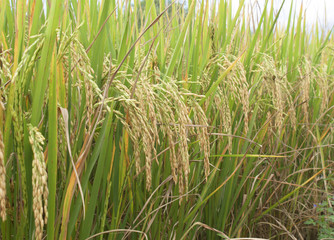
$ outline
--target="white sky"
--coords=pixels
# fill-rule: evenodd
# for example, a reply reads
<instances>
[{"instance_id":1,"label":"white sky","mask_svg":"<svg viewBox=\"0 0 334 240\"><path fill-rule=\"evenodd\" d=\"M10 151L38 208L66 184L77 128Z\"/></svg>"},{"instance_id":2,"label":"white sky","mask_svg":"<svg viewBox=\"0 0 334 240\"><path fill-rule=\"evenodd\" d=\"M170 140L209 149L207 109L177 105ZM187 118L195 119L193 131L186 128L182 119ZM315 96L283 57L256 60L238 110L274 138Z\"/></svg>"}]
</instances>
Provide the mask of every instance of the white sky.
<instances>
[{"instance_id":1,"label":"white sky","mask_svg":"<svg viewBox=\"0 0 334 240\"><path fill-rule=\"evenodd\" d=\"M297 18L300 10L301 4L303 4L303 10L305 11L306 21L309 28L314 24L318 22L321 27L325 27L330 30L334 25L334 0L286 0L279 18L279 22L283 23L287 21L289 14L290 7L292 1L296 12ZM256 9L263 8L265 0L244 0L248 4L252 4ZM274 8L277 12L283 0L274 0ZM236 11L238 7L239 0L233 0L232 3L233 10ZM272 2L269 0L269 4ZM257 2L259 4L253 4ZM324 21L326 16L326 22Z\"/></svg>"},{"instance_id":2,"label":"white sky","mask_svg":"<svg viewBox=\"0 0 334 240\"><path fill-rule=\"evenodd\" d=\"M305 12L306 20L308 27L311 27L314 23L319 23L321 28L325 28L329 31L334 25L334 0L286 0L284 6L280 15L279 22L284 24L287 20L289 15L290 6L292 1L298 18L299 11L302 3L303 4L303 8ZM257 12L261 13L261 9L263 9L264 4L266 0L245 0L245 4L250 4L260 11ZM274 7L277 13L283 0L274 0ZM239 4L239 0L232 0L233 11L236 12ZM177 0L181 3L185 3L187 7L188 0ZM217 2L225 0L209 0L212 2ZM44 3L47 0L43 0ZM272 2L269 0L269 4Z\"/></svg>"}]
</instances>

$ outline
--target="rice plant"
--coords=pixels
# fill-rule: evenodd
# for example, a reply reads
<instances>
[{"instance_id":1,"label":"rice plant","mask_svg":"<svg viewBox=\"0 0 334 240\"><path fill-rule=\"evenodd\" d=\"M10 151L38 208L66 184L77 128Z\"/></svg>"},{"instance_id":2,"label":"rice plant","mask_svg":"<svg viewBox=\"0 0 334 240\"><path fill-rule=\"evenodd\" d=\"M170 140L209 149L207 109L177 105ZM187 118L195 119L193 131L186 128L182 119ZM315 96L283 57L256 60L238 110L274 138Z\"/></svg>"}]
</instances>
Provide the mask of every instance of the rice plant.
<instances>
[{"instance_id":1,"label":"rice plant","mask_svg":"<svg viewBox=\"0 0 334 240\"><path fill-rule=\"evenodd\" d=\"M244 0L240 0L236 13L232 15L232 0L208 1L190 0L184 3L165 1L68 0L50 1L2 0L0 10L0 205L1 239L236 239L240 238L263 239L316 239L323 227L316 224L322 218L313 205L325 202L328 210L332 208L333 189L334 95L334 41L332 29L322 28L316 22L310 30L306 24L303 8L297 11L291 5L287 23L283 24L278 21L284 2L278 11L274 10L273 1L266 0L260 15L246 5Z\"/></svg>"}]
</instances>

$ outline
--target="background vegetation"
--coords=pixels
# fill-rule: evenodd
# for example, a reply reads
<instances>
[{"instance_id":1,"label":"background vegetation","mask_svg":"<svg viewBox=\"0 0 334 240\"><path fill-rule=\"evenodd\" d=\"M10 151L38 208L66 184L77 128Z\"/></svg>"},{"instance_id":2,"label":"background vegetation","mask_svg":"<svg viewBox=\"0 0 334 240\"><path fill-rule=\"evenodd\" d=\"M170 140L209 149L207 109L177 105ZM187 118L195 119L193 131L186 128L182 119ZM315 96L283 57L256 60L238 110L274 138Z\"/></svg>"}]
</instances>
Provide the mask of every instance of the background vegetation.
<instances>
[{"instance_id":1,"label":"background vegetation","mask_svg":"<svg viewBox=\"0 0 334 240\"><path fill-rule=\"evenodd\" d=\"M44 10L42 0L2 0L0 11L0 81L1 85L0 126L0 210L2 239L85 239L228 239L244 237L280 239L315 239L324 222L323 211L317 211L319 204L325 202L325 216L332 219L333 189L333 133L334 99L333 34L316 26L307 30L303 9L295 13L291 5L287 25L281 25L276 21L281 11L275 12L269 0L258 17L241 1L236 13L232 15L232 1L218 1L210 5L208 1L188 1L186 9L179 4L169 5L163 0L157 5L151 0L143 2L82 0L48 1ZM307 220L314 225L304 224Z\"/></svg>"}]
</instances>

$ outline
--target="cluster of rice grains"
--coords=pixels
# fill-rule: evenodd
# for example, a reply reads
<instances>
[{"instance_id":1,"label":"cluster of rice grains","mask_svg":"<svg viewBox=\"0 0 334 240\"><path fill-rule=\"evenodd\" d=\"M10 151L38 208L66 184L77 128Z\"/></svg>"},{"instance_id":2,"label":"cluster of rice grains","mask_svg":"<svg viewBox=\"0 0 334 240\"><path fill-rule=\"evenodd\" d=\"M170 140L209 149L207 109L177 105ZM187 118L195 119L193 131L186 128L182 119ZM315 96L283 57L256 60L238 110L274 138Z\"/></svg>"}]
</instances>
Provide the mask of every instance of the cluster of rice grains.
<instances>
[{"instance_id":1,"label":"cluster of rice grains","mask_svg":"<svg viewBox=\"0 0 334 240\"><path fill-rule=\"evenodd\" d=\"M214 100L215 104L218 109L220 117L219 132L221 132L225 133L229 135L228 140L228 149L231 154L232 152L232 128L231 111L228 102L228 97L226 93L226 89L225 91L218 87L217 92L214 98ZM224 136L220 136L221 140Z\"/></svg>"},{"instance_id":2,"label":"cluster of rice grains","mask_svg":"<svg viewBox=\"0 0 334 240\"><path fill-rule=\"evenodd\" d=\"M0 215L2 219L2 221L5 221L6 219L6 170L4 162L4 146L2 133L0 130ZM0 100L0 104L3 104L1 102Z\"/></svg>"},{"instance_id":3,"label":"cluster of rice grains","mask_svg":"<svg viewBox=\"0 0 334 240\"><path fill-rule=\"evenodd\" d=\"M194 118L198 125L197 126L197 131L198 137L200 144L200 148L201 150L204 154L204 168L206 180L209 175L210 171L210 164L209 160L210 154L210 145L208 129L208 124L206 116L203 110L197 102L193 102L195 103L194 110Z\"/></svg>"},{"instance_id":4,"label":"cluster of rice grains","mask_svg":"<svg viewBox=\"0 0 334 240\"><path fill-rule=\"evenodd\" d=\"M47 211L48 199L47 176L46 167L43 150L44 138L37 128L29 125L29 140L31 144L34 157L32 164L32 175L33 197L33 207L35 222L35 229L36 227L35 233L36 239L42 239L43 235L43 226L47 223L48 213Z\"/></svg>"},{"instance_id":5,"label":"cluster of rice grains","mask_svg":"<svg viewBox=\"0 0 334 240\"><path fill-rule=\"evenodd\" d=\"M299 73L301 77L301 83L300 85L301 93L302 109L304 117L304 121L305 121L307 127L309 127L308 122L309 124L309 114L308 107L310 91L310 87L311 79L315 78L314 77L314 76L310 62L305 59L304 64L302 64L302 66L298 68Z\"/></svg>"},{"instance_id":6,"label":"cluster of rice grains","mask_svg":"<svg viewBox=\"0 0 334 240\"><path fill-rule=\"evenodd\" d=\"M225 81L224 82L223 87L226 89L230 90L230 91L232 95L231 97L241 103L244 119L244 131L247 135L248 130L249 120L249 116L248 116L250 111L249 102L249 95L248 90L249 88L248 83L246 77L246 73L243 65L239 60L236 65L233 69L227 76L227 80ZM228 59L231 59L233 62L237 58L233 56L223 57L223 64L219 64L224 70L231 66L232 62ZM227 104L228 100L226 97L225 101Z\"/></svg>"},{"instance_id":7,"label":"cluster of rice grains","mask_svg":"<svg viewBox=\"0 0 334 240\"><path fill-rule=\"evenodd\" d=\"M178 90L175 84L166 84L167 86L166 90L170 95L171 101L175 109L173 109L177 114L178 119L177 122L177 127L173 129L177 130L176 136L179 135L178 153L177 157L178 167L177 166L178 181L180 194L188 191L188 182L190 170L189 162L188 141L188 134L187 130L189 129L186 127L192 123L188 115L188 108L184 101L183 97ZM167 124L169 123L164 123Z\"/></svg>"},{"instance_id":8,"label":"cluster of rice grains","mask_svg":"<svg viewBox=\"0 0 334 240\"><path fill-rule=\"evenodd\" d=\"M78 31L81 26L80 24L70 35L70 27L63 32L61 38L58 31L58 39L60 43L58 54L58 60L62 59L62 63L64 64L65 76L64 80L68 80L70 73L72 78L78 81L73 81L73 85L78 88L78 102L81 103L82 98L85 98L84 105L85 103L84 112L85 117L81 119L81 122L74 122L73 126L75 130L82 125L86 126L85 127L85 132L91 132L92 123L91 125L92 116L94 111L95 95L99 100L102 98L101 91L97 84L93 79L93 70L91 66L90 60L88 56L85 48L79 40L78 35ZM76 131L72 131L71 140L75 138ZM69 67L69 56L71 56L71 60L72 64L70 69ZM69 86L66 82L65 87Z\"/></svg>"},{"instance_id":9,"label":"cluster of rice grains","mask_svg":"<svg viewBox=\"0 0 334 240\"><path fill-rule=\"evenodd\" d=\"M14 128L14 146L16 150L16 156L20 165L19 170L21 177L18 179L20 180L21 192L18 205L19 211L23 213L20 219L22 226L26 219L28 206L27 205L26 167L24 158L23 141L24 137L23 120L26 116L21 113L26 113L23 102L24 102L25 91L27 82L26 76L31 72L38 57L44 40L43 35L37 35L32 37L33 43L23 52L20 63L12 63L13 67L16 70L11 74L10 66L11 66L5 54L10 52L3 52L0 55L1 68L0 69L0 75L5 78L2 80L10 79L10 81L14 86L13 95L9 96L8 93L3 96L10 114L11 115ZM4 221L6 217L5 206L5 198L6 194L5 183L6 173L4 165L4 146L1 132L0 149L0 178L1 183L0 190L0 203L1 207L0 214ZM5 110L1 100L0 104L2 109ZM34 47L36 47L35 52L30 52ZM12 97L12 102L8 99Z\"/></svg>"},{"instance_id":10,"label":"cluster of rice grains","mask_svg":"<svg viewBox=\"0 0 334 240\"><path fill-rule=\"evenodd\" d=\"M296 114L293 99L291 94L293 91L291 84L287 81L286 71L277 67L275 62L273 58L267 55L263 55L263 62L258 66L262 75L264 85L265 89L264 92L270 95L272 101L273 107L276 111L274 125L277 130L281 131L285 120L286 115L287 113L292 126L295 130L297 125ZM260 96L263 93L259 93ZM285 112L286 107L287 111Z\"/></svg>"},{"instance_id":11,"label":"cluster of rice grains","mask_svg":"<svg viewBox=\"0 0 334 240\"><path fill-rule=\"evenodd\" d=\"M6 220L6 171L4 157L5 152L4 149L3 136L2 129L0 129L0 217L2 218L2 222ZM0 94L0 117L2 117L2 114L5 108L4 107L2 100L2 94ZM1 53L0 55L0 63L2 63L1 58ZM0 52L1 52L1 44L0 46ZM2 71L1 68L0 66L0 71Z\"/></svg>"},{"instance_id":12,"label":"cluster of rice grains","mask_svg":"<svg viewBox=\"0 0 334 240\"><path fill-rule=\"evenodd\" d=\"M210 170L209 166L210 146L209 142L208 123L204 111L193 96L188 97L186 90L181 88L174 79L162 80L161 81L159 71L153 62L154 58L150 55L141 72L137 62L136 73L133 78L128 78L130 89L117 77L112 84L117 93L113 93L113 100L120 102L124 109L124 114L118 111L114 111L116 115L121 121L126 128L132 141L133 151L136 173L138 174L145 168L146 180L146 187L149 191L152 186L152 162L155 160L159 166L157 155L157 150L158 146L162 146L160 139L166 139L166 145L169 152L169 156L171 172L174 182L178 184L180 194L185 194L188 190L188 182L190 170L188 146L190 134L196 129L199 146L204 155L204 173L206 178L209 174ZM143 168L141 154L141 150L143 150L145 163ZM194 113L194 122L190 119L189 115L192 110ZM139 74L138 81L136 75Z\"/></svg>"}]
</instances>

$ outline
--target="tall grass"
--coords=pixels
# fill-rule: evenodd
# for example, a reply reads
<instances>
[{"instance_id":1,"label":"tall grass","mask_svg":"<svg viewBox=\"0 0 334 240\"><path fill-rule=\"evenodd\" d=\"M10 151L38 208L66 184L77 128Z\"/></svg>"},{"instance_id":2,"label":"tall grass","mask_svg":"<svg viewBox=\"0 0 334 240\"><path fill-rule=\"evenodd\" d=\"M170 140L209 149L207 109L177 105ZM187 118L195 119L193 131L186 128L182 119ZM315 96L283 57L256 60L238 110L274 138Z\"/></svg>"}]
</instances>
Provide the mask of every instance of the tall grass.
<instances>
[{"instance_id":1,"label":"tall grass","mask_svg":"<svg viewBox=\"0 0 334 240\"><path fill-rule=\"evenodd\" d=\"M1 239L88 239L208 239L245 237L283 239L315 239L318 229L304 224L306 220L317 218L314 206L326 200L331 207L333 170L334 68L334 41L332 32L320 28L316 23L311 30L307 28L303 9L295 13L291 4L287 25L282 25L277 21L282 8L276 13L272 1L267 0L258 19L242 0L236 13L232 15L232 1L188 1L187 8L177 3L167 5L167 1L161 0L157 6L154 1L84 1L47 1L43 8L43 1L2 0L0 11L0 173L0 193Z\"/></svg>"}]
</instances>

